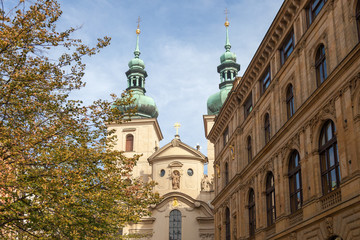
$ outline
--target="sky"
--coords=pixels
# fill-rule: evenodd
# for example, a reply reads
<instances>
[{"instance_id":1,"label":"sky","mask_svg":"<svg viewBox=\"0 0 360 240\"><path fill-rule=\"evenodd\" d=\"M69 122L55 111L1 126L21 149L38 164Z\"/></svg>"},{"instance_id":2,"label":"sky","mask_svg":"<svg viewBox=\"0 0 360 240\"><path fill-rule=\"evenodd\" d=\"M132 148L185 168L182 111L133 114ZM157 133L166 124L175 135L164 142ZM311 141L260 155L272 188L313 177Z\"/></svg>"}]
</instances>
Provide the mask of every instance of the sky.
<instances>
[{"instance_id":1,"label":"sky","mask_svg":"<svg viewBox=\"0 0 360 240\"><path fill-rule=\"evenodd\" d=\"M207 101L208 97L219 90L220 77L217 71L217 67L220 63L220 57L225 51L225 16L224 11L227 7L229 13L228 18L230 23L229 32L230 42L232 46L231 51L237 54L237 62L242 66L238 76L242 76L246 69L282 4L284 0L145 0L59 0L63 14L58 26L64 29L70 27L81 27L75 32L75 37L81 38L83 42L94 46L96 39L105 36L112 37L111 44L96 55L83 60L87 65L84 78L86 87L72 94L72 98L81 99L85 104L89 104L98 99L110 99L110 93L119 94L128 87L125 73L128 69L128 62L134 57L133 53L135 49L137 21L140 15L140 49L141 53L140 58L144 61L148 75L146 79L146 95L152 97L155 101L159 110L158 121L164 138L160 143L160 147L165 145L173 139L175 134L174 123L179 122L181 126L179 133L181 141L193 147L199 144L202 152L206 155L207 145L204 131L203 116L207 114Z\"/></svg>"}]
</instances>

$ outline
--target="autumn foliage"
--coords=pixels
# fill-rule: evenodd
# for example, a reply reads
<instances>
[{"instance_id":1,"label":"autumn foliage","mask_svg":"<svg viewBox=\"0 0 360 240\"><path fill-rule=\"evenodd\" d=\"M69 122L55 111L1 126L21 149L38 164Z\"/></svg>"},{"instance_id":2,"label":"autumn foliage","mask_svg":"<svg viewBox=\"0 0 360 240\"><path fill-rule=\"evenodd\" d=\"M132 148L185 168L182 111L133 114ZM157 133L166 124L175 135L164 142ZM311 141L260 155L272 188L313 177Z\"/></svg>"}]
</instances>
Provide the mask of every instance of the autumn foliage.
<instances>
[{"instance_id":1,"label":"autumn foliage","mask_svg":"<svg viewBox=\"0 0 360 240\"><path fill-rule=\"evenodd\" d=\"M130 96L124 93L120 99L113 96L114 102L98 100L90 106L84 106L81 102L69 99L70 92L84 86L83 78L85 67L81 58L97 54L101 48L109 45L110 38L98 39L97 46L89 47L77 39L72 39L73 28L57 33L56 23L61 15L60 5L54 0L36 0L30 1L8 1L16 6L6 6L1 0L0 25L0 239L122 239L118 234L124 224L135 221L148 214L147 207L158 200L158 196L152 192L153 183L146 184L131 178L131 171L138 157L127 158L119 151L112 150L116 137L112 132L107 132L106 123L124 121L132 112L125 113L118 110L127 108L112 108L111 105L126 106L130 103ZM56 60L48 55L62 52Z\"/></svg>"}]
</instances>

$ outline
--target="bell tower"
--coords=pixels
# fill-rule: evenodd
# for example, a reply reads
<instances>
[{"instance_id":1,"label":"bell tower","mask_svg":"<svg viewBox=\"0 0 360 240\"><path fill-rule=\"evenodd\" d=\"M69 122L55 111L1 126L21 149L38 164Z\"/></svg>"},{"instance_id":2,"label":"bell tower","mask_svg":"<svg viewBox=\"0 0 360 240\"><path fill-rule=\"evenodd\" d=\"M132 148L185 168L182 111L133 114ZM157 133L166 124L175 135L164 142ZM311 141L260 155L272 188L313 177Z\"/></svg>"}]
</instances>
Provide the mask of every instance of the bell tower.
<instances>
[{"instance_id":1,"label":"bell tower","mask_svg":"<svg viewBox=\"0 0 360 240\"><path fill-rule=\"evenodd\" d=\"M147 181L151 175L151 167L147 160L159 147L159 142L164 138L157 120L158 114L158 110L153 98L145 95L145 79L147 75L144 62L140 57L139 41L140 29L140 19L139 17L136 32L136 45L134 53L134 58L128 63L129 69L126 73L128 86L126 90L131 90L134 102L131 105L136 106L137 111L130 121L119 124L110 124L108 129L115 129L118 140L116 147L117 150L124 151L124 155L131 158L134 154L138 154L142 155L133 170L133 177L143 177L143 181Z\"/></svg>"}]
</instances>

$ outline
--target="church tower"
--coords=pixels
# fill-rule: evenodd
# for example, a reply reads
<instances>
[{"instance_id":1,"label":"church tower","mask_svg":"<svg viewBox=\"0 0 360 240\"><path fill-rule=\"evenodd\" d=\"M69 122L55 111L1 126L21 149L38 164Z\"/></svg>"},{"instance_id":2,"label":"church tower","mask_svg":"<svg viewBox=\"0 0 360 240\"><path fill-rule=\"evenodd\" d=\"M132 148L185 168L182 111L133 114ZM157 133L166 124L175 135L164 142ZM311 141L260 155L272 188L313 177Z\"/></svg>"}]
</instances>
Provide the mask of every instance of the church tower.
<instances>
[{"instance_id":1,"label":"church tower","mask_svg":"<svg viewBox=\"0 0 360 240\"><path fill-rule=\"evenodd\" d=\"M154 180L157 184L154 189L162 198L159 203L148 207L153 215L141 218L138 223L131 223L124 227L123 234L128 234L141 236L145 239L157 240L164 239L185 239L190 240L207 239L214 240L214 221L211 202L214 197L213 184L209 177L203 176L204 166L208 158L199 151L182 142L178 131L180 124L175 124L176 132L175 138L159 149L158 144L163 137L157 121L158 111L154 100L146 95L145 82L147 75L144 62L140 59L139 38L139 25L136 31L137 37L134 58L128 63L129 69L126 73L128 86L126 90L131 90L134 101L133 105L137 107L137 112L131 121L116 125L112 125L109 129L115 129L118 137L118 149L125 151L125 155L130 157L135 154L142 154L133 171L133 177L142 177L144 182Z\"/></svg>"},{"instance_id":2,"label":"church tower","mask_svg":"<svg viewBox=\"0 0 360 240\"><path fill-rule=\"evenodd\" d=\"M240 69L240 65L236 61L236 54L230 51L231 47L229 36L229 22L227 16L226 17L225 25L226 29L225 51L220 58L220 64L217 68L217 71L220 75L220 80L219 89L220 91L210 96L207 101L207 115L203 115L204 126L206 139L212 128L214 124L215 117L219 114L220 110L233 86L233 83ZM214 145L208 140L208 166L208 176L213 178L214 170Z\"/></svg>"},{"instance_id":3,"label":"church tower","mask_svg":"<svg viewBox=\"0 0 360 240\"><path fill-rule=\"evenodd\" d=\"M157 107L153 98L146 96L145 81L147 74L144 62L140 57L139 38L140 33L139 24L136 30L136 45L134 53L134 58L128 62L129 69L126 73L128 86L126 90L131 90L134 102L131 104L137 107L137 112L131 119L131 121L118 124L113 124L109 125L109 129L115 129L118 139L116 147L119 150L124 151L125 156L131 157L135 154L142 154L142 155L133 170L133 177L143 177L144 182L148 180L152 172L147 159L150 156L155 152L159 145L159 143L163 138L157 119L159 113Z\"/></svg>"}]
</instances>

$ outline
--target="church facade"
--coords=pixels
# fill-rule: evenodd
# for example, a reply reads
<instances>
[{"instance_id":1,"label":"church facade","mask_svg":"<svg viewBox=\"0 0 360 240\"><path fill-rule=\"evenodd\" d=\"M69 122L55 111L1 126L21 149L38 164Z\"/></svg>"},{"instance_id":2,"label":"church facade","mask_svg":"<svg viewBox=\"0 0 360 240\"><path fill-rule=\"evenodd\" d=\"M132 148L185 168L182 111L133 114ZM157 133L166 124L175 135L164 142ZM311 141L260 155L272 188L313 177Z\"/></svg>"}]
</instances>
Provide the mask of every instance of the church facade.
<instances>
[{"instance_id":1,"label":"church facade","mask_svg":"<svg viewBox=\"0 0 360 240\"><path fill-rule=\"evenodd\" d=\"M328 240L351 239L360 239L360 25L360 0L285 0L243 76L236 78L221 109L215 111L213 101L208 101L208 115L204 116L205 130L210 145L214 144L215 191L214 206L215 240L262 239L324 239Z\"/></svg>"},{"instance_id":2,"label":"church facade","mask_svg":"<svg viewBox=\"0 0 360 240\"><path fill-rule=\"evenodd\" d=\"M214 223L212 201L214 197L213 178L211 168L208 175L204 175L204 166L207 162L211 167L213 163L213 157L208 158L200 152L198 148L193 148L182 142L178 133L178 129L173 140L159 149L159 142L164 138L157 120L158 110L153 99L145 95L145 79L147 75L144 62L140 59L139 40L140 31L138 27L136 48L134 53L135 57L129 63L129 69L126 73L128 85L128 90L132 91L134 103L137 107L137 113L130 121L119 124L109 124L107 128L116 130L117 140L116 150L124 151L125 156L131 157L135 154L142 154L132 173L132 178L139 178L145 182L154 180L157 184L154 190L163 198L159 204L148 206L152 213L151 217L144 217L137 223L127 225L123 230L122 234L137 237L136 239L168 240L178 240L182 239L193 240L214 240ZM180 124L176 124L177 129Z\"/></svg>"}]
</instances>

